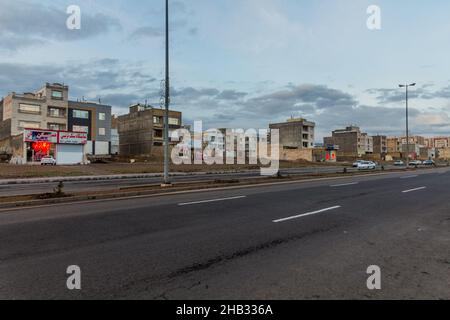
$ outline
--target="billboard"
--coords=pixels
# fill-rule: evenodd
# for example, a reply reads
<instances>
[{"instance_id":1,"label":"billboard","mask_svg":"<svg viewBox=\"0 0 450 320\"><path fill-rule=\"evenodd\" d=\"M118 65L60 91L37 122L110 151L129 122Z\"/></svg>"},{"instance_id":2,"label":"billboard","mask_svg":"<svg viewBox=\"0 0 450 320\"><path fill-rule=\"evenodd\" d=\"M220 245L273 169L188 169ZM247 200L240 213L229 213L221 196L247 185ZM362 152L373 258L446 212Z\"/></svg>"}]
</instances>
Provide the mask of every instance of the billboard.
<instances>
[{"instance_id":1,"label":"billboard","mask_svg":"<svg viewBox=\"0 0 450 320\"><path fill-rule=\"evenodd\" d=\"M25 142L42 142L57 143L58 141L58 134L56 131L31 129L25 129L24 132L24 138Z\"/></svg>"}]
</instances>

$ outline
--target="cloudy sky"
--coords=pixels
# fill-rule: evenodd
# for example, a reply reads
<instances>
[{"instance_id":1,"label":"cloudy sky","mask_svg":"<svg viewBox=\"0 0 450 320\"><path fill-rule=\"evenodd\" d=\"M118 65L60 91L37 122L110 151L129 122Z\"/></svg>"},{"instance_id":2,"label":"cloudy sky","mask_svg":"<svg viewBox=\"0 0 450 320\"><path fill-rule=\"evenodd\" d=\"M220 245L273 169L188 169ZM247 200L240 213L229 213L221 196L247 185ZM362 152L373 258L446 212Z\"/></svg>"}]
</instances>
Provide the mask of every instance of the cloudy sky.
<instances>
[{"instance_id":1,"label":"cloudy sky","mask_svg":"<svg viewBox=\"0 0 450 320\"><path fill-rule=\"evenodd\" d=\"M398 83L417 82L418 86L411 91L411 129L414 134L435 135L450 135L450 25L450 2L443 0L421 1L389 0L171 0L172 58L172 108L184 112L185 122L202 119L207 127L266 128L269 122L283 121L292 116L304 117L317 123L317 141L332 130L351 124L358 124L368 133L394 135L404 133L404 94L398 87ZM20 92L33 91L46 82L63 82L69 85L71 98L101 99L113 106L116 113L126 113L129 104L147 100L156 106L160 104L160 82L164 75L164 0L51 0L0 0L0 97L12 91ZM66 9L70 4L81 7L81 30L68 30ZM381 30L368 30L366 23L368 6L374 4L381 8Z\"/></svg>"}]
</instances>

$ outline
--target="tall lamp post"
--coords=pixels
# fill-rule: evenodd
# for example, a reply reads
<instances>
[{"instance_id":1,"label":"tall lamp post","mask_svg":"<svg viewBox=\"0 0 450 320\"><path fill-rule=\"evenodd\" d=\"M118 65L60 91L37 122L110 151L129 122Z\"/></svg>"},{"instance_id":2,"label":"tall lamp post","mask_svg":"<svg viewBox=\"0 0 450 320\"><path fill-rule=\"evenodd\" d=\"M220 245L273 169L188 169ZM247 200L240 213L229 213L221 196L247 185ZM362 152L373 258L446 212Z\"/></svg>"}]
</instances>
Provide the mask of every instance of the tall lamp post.
<instances>
[{"instance_id":1,"label":"tall lamp post","mask_svg":"<svg viewBox=\"0 0 450 320\"><path fill-rule=\"evenodd\" d=\"M169 176L169 115L170 95L169 62L169 0L166 0L166 19L165 23L166 35L166 44L165 68L165 105L164 128L164 181L163 186L170 186L171 182Z\"/></svg>"},{"instance_id":2,"label":"tall lamp post","mask_svg":"<svg viewBox=\"0 0 450 320\"><path fill-rule=\"evenodd\" d=\"M408 98L408 91L409 87L412 87L416 85L416 83L411 83L413 84L400 84L399 87L401 88L405 88L406 92L406 164L408 168L409 166L409 158L410 152L409 147L410 143L409 142L409 117Z\"/></svg>"}]
</instances>

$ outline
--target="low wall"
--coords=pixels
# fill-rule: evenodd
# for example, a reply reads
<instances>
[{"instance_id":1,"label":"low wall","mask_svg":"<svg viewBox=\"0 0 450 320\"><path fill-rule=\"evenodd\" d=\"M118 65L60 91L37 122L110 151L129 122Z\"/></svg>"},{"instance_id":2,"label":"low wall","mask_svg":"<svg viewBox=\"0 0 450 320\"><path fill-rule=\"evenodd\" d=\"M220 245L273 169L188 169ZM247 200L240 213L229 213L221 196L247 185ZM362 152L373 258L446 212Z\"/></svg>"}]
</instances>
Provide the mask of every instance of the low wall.
<instances>
[{"instance_id":1,"label":"low wall","mask_svg":"<svg viewBox=\"0 0 450 320\"><path fill-rule=\"evenodd\" d=\"M304 160L309 162L313 162L313 149L286 149L280 148L280 160L283 161L295 161Z\"/></svg>"}]
</instances>

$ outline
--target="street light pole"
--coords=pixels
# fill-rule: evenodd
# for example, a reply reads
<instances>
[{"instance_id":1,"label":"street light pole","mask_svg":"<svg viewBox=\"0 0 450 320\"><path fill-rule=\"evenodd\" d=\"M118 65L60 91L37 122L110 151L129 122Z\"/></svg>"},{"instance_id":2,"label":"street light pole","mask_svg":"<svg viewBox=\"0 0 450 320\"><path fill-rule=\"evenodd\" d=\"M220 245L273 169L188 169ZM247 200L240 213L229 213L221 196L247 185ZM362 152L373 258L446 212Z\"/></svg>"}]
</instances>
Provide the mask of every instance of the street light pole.
<instances>
[{"instance_id":1,"label":"street light pole","mask_svg":"<svg viewBox=\"0 0 450 320\"><path fill-rule=\"evenodd\" d=\"M399 85L400 88L405 88L406 90L406 164L408 168L409 166L409 153L410 155L409 147L410 143L409 142L409 117L408 92L409 87L415 86L417 84L415 83L411 83L413 84Z\"/></svg>"},{"instance_id":2,"label":"street light pole","mask_svg":"<svg viewBox=\"0 0 450 320\"><path fill-rule=\"evenodd\" d=\"M169 61L169 0L166 0L166 18L165 25L166 33L165 54L166 52L165 61L165 105L164 128L164 185L166 186L170 185L169 174L169 116L170 94Z\"/></svg>"}]
</instances>

